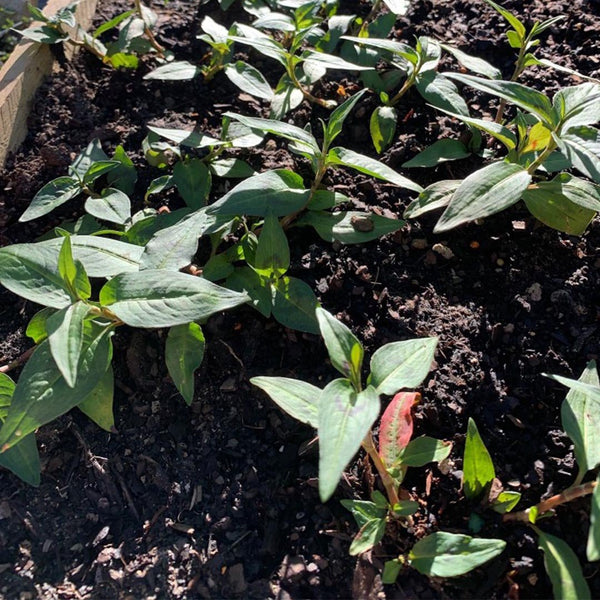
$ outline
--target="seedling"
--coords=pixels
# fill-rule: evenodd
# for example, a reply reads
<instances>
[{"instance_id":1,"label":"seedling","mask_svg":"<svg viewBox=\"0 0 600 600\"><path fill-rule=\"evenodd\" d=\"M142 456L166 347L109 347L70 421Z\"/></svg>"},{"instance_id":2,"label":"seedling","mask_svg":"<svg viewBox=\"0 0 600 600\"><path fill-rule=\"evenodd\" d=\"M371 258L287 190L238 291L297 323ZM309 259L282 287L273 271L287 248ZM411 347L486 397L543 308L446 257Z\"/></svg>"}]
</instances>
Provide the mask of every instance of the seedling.
<instances>
[{"instance_id":1,"label":"seedling","mask_svg":"<svg viewBox=\"0 0 600 600\"><path fill-rule=\"evenodd\" d=\"M75 14L79 1L77 0L58 11L50 18L46 17L42 11L35 6L28 5L29 11L36 20L41 21L42 25L19 31L21 35L36 42L47 44L67 43L76 46L84 47L104 63L116 68L138 68L138 54L142 54L154 49L160 58L164 58L164 49L157 41L153 33L153 29L157 18L155 13L138 0L134 0L134 8L120 14L102 25L92 34L87 33L77 25ZM102 34L118 26L119 30L118 40L105 46L99 39Z\"/></svg>"},{"instance_id":2,"label":"seedling","mask_svg":"<svg viewBox=\"0 0 600 600\"><path fill-rule=\"evenodd\" d=\"M538 521L552 516L557 507L587 495L592 495L590 522L586 553L589 561L600 560L600 477L582 484L587 475L596 471L600 465L600 444L596 436L600 423L600 382L594 361L590 361L578 381L555 375L547 376L571 388L561 407L563 429L572 440L579 471L573 484L563 491L522 511L511 513L520 500L520 493L502 490L502 483L496 477L493 463L472 418L469 422L463 462L463 490L469 501L481 500L483 507L487 506L503 515L503 521L529 524L538 536L540 547L544 553L544 564L552 582L555 599L578 599L591 597L589 588L576 555L570 547L560 538L542 531L537 525ZM477 524L480 518L474 518L471 523Z\"/></svg>"},{"instance_id":3,"label":"seedling","mask_svg":"<svg viewBox=\"0 0 600 600\"><path fill-rule=\"evenodd\" d=\"M254 377L250 382L264 390L279 407L296 419L317 429L319 442L319 493L323 503L331 498L346 467L361 447L366 451L378 473L388 498L376 490L371 501L343 500L342 504L352 512L360 529L350 548L350 553L355 555L367 551L382 540L388 519L407 521L419 507L400 486L408 467L416 467L445 459L450 453L451 445L426 436L411 440L413 429L411 408L421 395L414 392L396 392L419 386L428 374L437 344L437 338L416 339L387 344L377 350L370 360L370 372L363 386L362 371L364 350L360 342L348 328L323 309L318 307L317 314L319 325L332 365L344 377L333 380L322 390L304 381L281 377ZM502 552L506 543L500 540L476 540L467 536L438 532L419 541L408 555L388 562L384 578L391 584L405 563L430 576L457 576L465 573ZM379 415L382 396L395 395L381 418L378 449L373 438L372 429Z\"/></svg>"},{"instance_id":4,"label":"seedling","mask_svg":"<svg viewBox=\"0 0 600 600\"><path fill-rule=\"evenodd\" d=\"M573 235L581 235L600 207L600 131L592 126L600 120L600 85L591 82L563 89L556 93L552 101L542 93L518 83L452 73L446 73L447 77L511 102L519 108L513 122L507 125L444 111L454 117L492 136L506 148L507 154L470 175L466 179L438 182L426 188L406 210L405 217L415 217L431 210L446 207L434 230L443 232L468 222L495 214L523 200L529 211L544 224ZM572 167L591 179L594 184L563 171ZM551 180L547 179L550 173L557 173Z\"/></svg>"}]
</instances>

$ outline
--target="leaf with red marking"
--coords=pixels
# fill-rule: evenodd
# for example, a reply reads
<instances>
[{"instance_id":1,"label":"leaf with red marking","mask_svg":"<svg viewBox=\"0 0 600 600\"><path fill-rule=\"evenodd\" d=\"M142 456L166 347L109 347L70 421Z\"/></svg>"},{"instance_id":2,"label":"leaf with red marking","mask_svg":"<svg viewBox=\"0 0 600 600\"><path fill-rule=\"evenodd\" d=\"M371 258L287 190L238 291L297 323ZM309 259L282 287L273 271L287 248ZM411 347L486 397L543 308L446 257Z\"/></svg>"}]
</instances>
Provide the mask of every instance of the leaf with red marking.
<instances>
[{"instance_id":1,"label":"leaf with red marking","mask_svg":"<svg viewBox=\"0 0 600 600\"><path fill-rule=\"evenodd\" d=\"M413 424L411 410L413 405L420 401L420 394L416 392L401 392L396 394L386 409L381 419L379 438L379 453L386 466L390 467L399 462L404 448L408 445L413 433Z\"/></svg>"}]
</instances>

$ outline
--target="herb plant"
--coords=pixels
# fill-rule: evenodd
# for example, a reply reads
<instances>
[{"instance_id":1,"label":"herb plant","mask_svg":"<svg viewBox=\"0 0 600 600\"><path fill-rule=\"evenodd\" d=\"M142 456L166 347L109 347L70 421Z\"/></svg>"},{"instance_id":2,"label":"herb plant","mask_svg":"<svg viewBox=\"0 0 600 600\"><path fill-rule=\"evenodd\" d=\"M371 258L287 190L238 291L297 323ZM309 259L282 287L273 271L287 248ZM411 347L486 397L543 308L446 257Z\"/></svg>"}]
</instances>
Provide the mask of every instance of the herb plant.
<instances>
[{"instance_id":1,"label":"herb plant","mask_svg":"<svg viewBox=\"0 0 600 600\"><path fill-rule=\"evenodd\" d=\"M153 33L153 28L157 19L156 14L139 0L133 0L134 7L120 14L98 27L92 35L77 26L75 15L78 3L76 1L61 9L49 18L36 6L28 5L28 9L33 17L43 25L28 28L18 32L31 41L47 44L67 43L73 46L84 47L104 63L116 68L137 68L139 60L137 55L146 53L153 49L160 57L164 57L164 49L157 41ZM120 28L117 40L105 45L98 39L102 34L116 27Z\"/></svg>"},{"instance_id":2,"label":"herb plant","mask_svg":"<svg viewBox=\"0 0 600 600\"><path fill-rule=\"evenodd\" d=\"M571 548L561 539L538 528L538 522L552 516L556 508L571 501L588 495L592 495L589 533L586 550L588 561L600 560L600 490L598 477L583 483L589 473L596 473L600 464L600 446L596 437L600 421L600 382L594 361L590 361L579 379L574 380L555 375L547 376L571 388L561 407L563 429L572 440L579 471L572 485L563 491L524 510L511 513L520 501L520 493L503 490L501 482L496 477L493 463L473 420L469 420L463 463L463 492L470 501L481 500L482 505L502 514L504 522L515 522L529 525L538 537L540 547L544 553L544 563L553 586L555 599L573 599L590 598L590 591L577 557ZM479 528L480 517L473 515L471 521L473 527Z\"/></svg>"},{"instance_id":3,"label":"herb plant","mask_svg":"<svg viewBox=\"0 0 600 600\"><path fill-rule=\"evenodd\" d=\"M451 445L426 436L411 440L413 429L411 411L413 405L420 397L419 393L397 391L419 386L428 373L437 344L437 338L416 339L386 344L374 353L370 362L370 372L363 386L362 371L364 350L360 342L348 328L323 309L318 307L317 314L319 325L332 365L344 377L332 380L322 390L304 381L281 377L253 377L251 382L266 392L279 407L296 419L317 429L319 442L319 493L323 503L331 498L346 467L361 447L366 451L376 469L388 498L376 490L371 501L343 500L342 504L352 512L360 529L350 548L350 554L359 554L368 550L381 541L385 535L387 520L394 519L407 523L420 506L400 486L408 467L416 467L445 459L450 453ZM388 562L384 575L385 582L392 583L404 565L409 565L427 575L448 577L462 575L503 552L506 543L501 540L485 540L444 532L436 532L419 541L408 554ZM381 417L378 449L371 430L380 414L381 396L395 395Z\"/></svg>"}]
</instances>

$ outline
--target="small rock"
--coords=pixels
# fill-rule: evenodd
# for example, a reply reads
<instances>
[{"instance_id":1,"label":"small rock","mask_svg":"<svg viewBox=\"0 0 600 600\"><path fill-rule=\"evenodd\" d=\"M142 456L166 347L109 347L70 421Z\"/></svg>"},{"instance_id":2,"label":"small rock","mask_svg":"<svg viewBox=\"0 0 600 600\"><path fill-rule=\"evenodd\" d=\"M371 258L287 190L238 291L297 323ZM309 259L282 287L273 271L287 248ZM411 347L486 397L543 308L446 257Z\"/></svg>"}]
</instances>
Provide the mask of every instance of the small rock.
<instances>
[{"instance_id":1,"label":"small rock","mask_svg":"<svg viewBox=\"0 0 600 600\"><path fill-rule=\"evenodd\" d=\"M238 387L237 381L235 377L234 378L233 376L228 378L224 381L220 387L220 391L228 393L237 391Z\"/></svg>"},{"instance_id":2,"label":"small rock","mask_svg":"<svg viewBox=\"0 0 600 600\"><path fill-rule=\"evenodd\" d=\"M536 282L531 285L527 290L528 295L530 300L534 302L539 302L542 298L542 288L540 284Z\"/></svg>"},{"instance_id":3,"label":"small rock","mask_svg":"<svg viewBox=\"0 0 600 600\"><path fill-rule=\"evenodd\" d=\"M305 574L307 569L303 556L293 556L287 555L284 559L281 569L282 573L282 577L280 578L290 581L299 581Z\"/></svg>"},{"instance_id":4,"label":"small rock","mask_svg":"<svg viewBox=\"0 0 600 600\"><path fill-rule=\"evenodd\" d=\"M455 256L453 252L449 247L445 245L440 243L433 244L432 250L447 260L451 259Z\"/></svg>"},{"instance_id":5,"label":"small rock","mask_svg":"<svg viewBox=\"0 0 600 600\"><path fill-rule=\"evenodd\" d=\"M412 239L411 246L413 249L422 250L426 249L428 245L428 243L427 239L422 238Z\"/></svg>"}]
</instances>

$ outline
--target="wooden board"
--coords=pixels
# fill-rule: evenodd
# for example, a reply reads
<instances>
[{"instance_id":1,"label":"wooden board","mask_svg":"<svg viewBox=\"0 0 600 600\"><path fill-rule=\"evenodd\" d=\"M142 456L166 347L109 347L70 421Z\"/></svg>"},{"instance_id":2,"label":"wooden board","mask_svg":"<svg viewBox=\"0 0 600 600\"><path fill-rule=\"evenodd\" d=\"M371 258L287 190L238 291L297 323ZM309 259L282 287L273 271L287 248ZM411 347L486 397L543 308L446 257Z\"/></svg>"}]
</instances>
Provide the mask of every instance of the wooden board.
<instances>
[{"instance_id":1,"label":"wooden board","mask_svg":"<svg viewBox=\"0 0 600 600\"><path fill-rule=\"evenodd\" d=\"M22 39L0 71L0 166L3 166L8 153L17 148L27 135L27 119L32 106L34 94L44 78L52 72L54 60L49 46ZM87 30L91 24L96 8L97 0L82 0L76 10L76 20L80 27ZM69 4L71 0L50 0L42 12L48 17ZM65 53L69 59L73 54L73 45L65 44Z\"/></svg>"}]
</instances>

